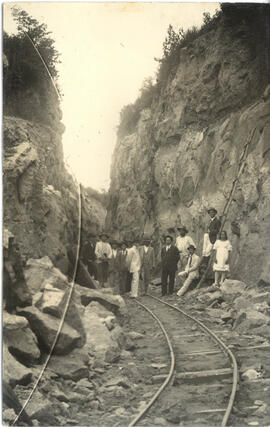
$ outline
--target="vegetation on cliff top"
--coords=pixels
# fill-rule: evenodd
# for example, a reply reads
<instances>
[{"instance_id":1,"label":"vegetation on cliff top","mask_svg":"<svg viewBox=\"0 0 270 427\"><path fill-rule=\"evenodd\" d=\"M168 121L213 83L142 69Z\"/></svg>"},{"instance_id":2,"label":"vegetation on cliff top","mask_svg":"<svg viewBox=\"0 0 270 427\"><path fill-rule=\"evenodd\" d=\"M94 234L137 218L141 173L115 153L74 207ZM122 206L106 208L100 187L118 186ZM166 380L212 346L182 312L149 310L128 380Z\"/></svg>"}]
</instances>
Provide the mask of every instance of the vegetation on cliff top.
<instances>
[{"instance_id":1,"label":"vegetation on cliff top","mask_svg":"<svg viewBox=\"0 0 270 427\"><path fill-rule=\"evenodd\" d=\"M40 23L23 10L13 8L13 17L16 22L18 32L15 36L4 33L3 38L3 51L7 60L5 64L3 76L4 80L3 91L5 113L12 114L26 118L31 118L31 113L35 113L36 104L35 100L39 100L43 105L52 101L52 96L54 97L53 102L58 103L56 95L52 89L52 83L44 65L42 61L34 47L38 50L47 66L52 78L56 81L58 76L57 65L59 62L59 54L54 46L54 41L51 37L46 25ZM26 105L22 106L18 105L25 94L33 102L32 111L28 112ZM30 108L30 101L28 107Z\"/></svg>"},{"instance_id":2,"label":"vegetation on cliff top","mask_svg":"<svg viewBox=\"0 0 270 427\"><path fill-rule=\"evenodd\" d=\"M269 66L268 75L270 71L269 40L270 12L270 6L267 4L260 4L222 3L220 9L211 18L208 12L203 14L203 23L200 29L193 27L185 31L180 27L176 32L171 24L169 25L166 38L163 44L163 55L161 59L155 59L159 64L156 77L156 83L154 84L151 78L145 80L141 89L139 98L133 104L129 104L123 107L120 113L120 120L118 128L118 137L123 137L134 132L143 109L151 107L152 103L156 100L169 79L174 75L181 60L181 49L192 44L197 39L202 35L218 28L218 26L222 26L226 32L235 33L234 37L243 37L248 44L254 56L260 56L262 63L262 70L266 63ZM264 70L262 76L267 75Z\"/></svg>"}]
</instances>

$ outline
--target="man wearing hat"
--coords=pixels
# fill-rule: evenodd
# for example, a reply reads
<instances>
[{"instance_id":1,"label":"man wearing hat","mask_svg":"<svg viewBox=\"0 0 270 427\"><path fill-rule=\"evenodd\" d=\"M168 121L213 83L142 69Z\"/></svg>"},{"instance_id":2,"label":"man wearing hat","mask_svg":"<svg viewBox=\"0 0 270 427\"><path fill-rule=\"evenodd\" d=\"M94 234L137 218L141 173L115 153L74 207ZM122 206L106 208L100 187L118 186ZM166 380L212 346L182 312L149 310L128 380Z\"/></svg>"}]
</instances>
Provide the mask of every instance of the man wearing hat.
<instances>
[{"instance_id":1,"label":"man wearing hat","mask_svg":"<svg viewBox=\"0 0 270 427\"><path fill-rule=\"evenodd\" d=\"M96 235L92 233L88 233L88 238L85 243L82 250L82 260L83 262L87 267L89 274L94 277L95 280L97 280L97 268L95 263L96 257L95 253L96 239Z\"/></svg>"},{"instance_id":2,"label":"man wearing hat","mask_svg":"<svg viewBox=\"0 0 270 427\"><path fill-rule=\"evenodd\" d=\"M102 232L100 236L100 239L96 244L95 252L96 258L98 276L98 280L102 286L100 287L104 287L104 283L106 283L108 279L108 273L109 261L112 255L112 251L111 246L107 241L108 237L109 237L107 233L103 232Z\"/></svg>"},{"instance_id":3,"label":"man wearing hat","mask_svg":"<svg viewBox=\"0 0 270 427\"><path fill-rule=\"evenodd\" d=\"M131 295L129 295L133 298L137 298L139 295L139 275L141 267L141 260L139 250L139 239L134 239L133 245L129 250L127 256L127 266L129 271L132 275L131 288Z\"/></svg>"},{"instance_id":4,"label":"man wearing hat","mask_svg":"<svg viewBox=\"0 0 270 427\"><path fill-rule=\"evenodd\" d=\"M128 291L127 288L128 271L127 262L127 258L128 252L127 248L128 246L126 241L122 241L121 244L121 248L118 252L118 261L119 281L119 294L122 295L125 293L130 291L130 288ZM131 275L131 279L132 281L132 277Z\"/></svg>"},{"instance_id":5,"label":"man wearing hat","mask_svg":"<svg viewBox=\"0 0 270 427\"><path fill-rule=\"evenodd\" d=\"M182 280L184 281L183 285L179 290L177 293L178 296L182 296L188 289L194 279L199 277L199 270L200 258L195 253L196 249L194 245L189 245L188 250L189 255L188 256L187 264L184 271L178 273L178 277Z\"/></svg>"},{"instance_id":6,"label":"man wearing hat","mask_svg":"<svg viewBox=\"0 0 270 427\"><path fill-rule=\"evenodd\" d=\"M142 242L144 246L141 246L139 250L142 264L141 266L142 284L142 295L147 295L148 287L150 281L152 276L155 264L154 250L150 245L151 240L149 237L145 237Z\"/></svg>"},{"instance_id":7,"label":"man wearing hat","mask_svg":"<svg viewBox=\"0 0 270 427\"><path fill-rule=\"evenodd\" d=\"M186 227L185 226L181 226L176 229L178 230L180 235L176 238L176 247L178 248L180 255L180 259L181 267L180 265L181 270L179 271L183 271L186 266L188 257L189 255L188 248L191 244L195 247L196 247L193 240L190 236L187 235L188 231Z\"/></svg>"},{"instance_id":8,"label":"man wearing hat","mask_svg":"<svg viewBox=\"0 0 270 427\"><path fill-rule=\"evenodd\" d=\"M204 257L208 258L210 255L214 244L216 240L221 226L221 222L217 217L217 210L213 207L208 208L208 213L210 217L210 221L208 225L207 230L204 236L203 249L203 257Z\"/></svg>"},{"instance_id":9,"label":"man wearing hat","mask_svg":"<svg viewBox=\"0 0 270 427\"><path fill-rule=\"evenodd\" d=\"M118 288L117 290L119 278L118 269L118 243L115 239L111 241L112 255L109 261L109 265L108 280L110 286L114 289L117 294L118 292Z\"/></svg>"},{"instance_id":10,"label":"man wearing hat","mask_svg":"<svg viewBox=\"0 0 270 427\"><path fill-rule=\"evenodd\" d=\"M172 244L173 238L168 234L165 238L165 244L161 251L161 259L162 275L161 279L162 283L162 296L169 294L173 294L174 289L175 275L177 268L177 264L179 260L179 252L177 248ZM168 287L168 277L169 279L169 290Z\"/></svg>"}]
</instances>

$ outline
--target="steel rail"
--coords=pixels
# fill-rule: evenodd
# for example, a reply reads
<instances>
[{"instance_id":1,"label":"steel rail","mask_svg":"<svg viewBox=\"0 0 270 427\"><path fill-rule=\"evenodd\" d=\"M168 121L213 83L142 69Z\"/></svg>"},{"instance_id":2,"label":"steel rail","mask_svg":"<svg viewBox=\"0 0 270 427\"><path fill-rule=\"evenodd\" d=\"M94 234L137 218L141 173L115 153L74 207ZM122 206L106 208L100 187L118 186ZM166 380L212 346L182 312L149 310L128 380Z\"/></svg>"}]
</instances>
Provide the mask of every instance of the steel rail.
<instances>
[{"instance_id":1,"label":"steel rail","mask_svg":"<svg viewBox=\"0 0 270 427\"><path fill-rule=\"evenodd\" d=\"M207 327L200 321L192 316L188 314L179 308L172 305L164 301L163 301L156 297L151 295L147 295L151 298L158 301L163 304L168 306L181 313L188 318L192 320L196 323L210 335L211 335L214 339L222 348L226 354L230 357L233 369L233 383L231 392L229 400L221 425L221 427L226 427L228 420L232 410L235 397L237 389L238 379L238 370L237 363L235 357L229 348L223 343L218 336Z\"/></svg>"},{"instance_id":2,"label":"steel rail","mask_svg":"<svg viewBox=\"0 0 270 427\"><path fill-rule=\"evenodd\" d=\"M146 306L140 302L134 299L134 300L138 305L142 306L145 310L149 312L152 317L157 321L166 339L170 352L171 364L169 373L161 386L154 395L146 406L137 415L131 422L127 427L131 427L135 426L138 421L142 418L157 399L166 386L168 385L172 378L175 368L175 356L173 348L169 337L162 323L156 315Z\"/></svg>"}]
</instances>

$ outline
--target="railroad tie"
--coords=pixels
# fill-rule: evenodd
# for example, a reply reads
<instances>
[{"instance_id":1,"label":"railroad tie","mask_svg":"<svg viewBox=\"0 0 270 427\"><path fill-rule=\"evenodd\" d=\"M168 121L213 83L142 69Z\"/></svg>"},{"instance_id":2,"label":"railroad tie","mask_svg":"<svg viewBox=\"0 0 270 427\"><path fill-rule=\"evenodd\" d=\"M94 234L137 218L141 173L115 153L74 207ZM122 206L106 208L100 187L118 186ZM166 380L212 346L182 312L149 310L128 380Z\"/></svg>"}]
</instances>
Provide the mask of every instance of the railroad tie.
<instances>
[{"instance_id":1,"label":"railroad tie","mask_svg":"<svg viewBox=\"0 0 270 427\"><path fill-rule=\"evenodd\" d=\"M221 369L211 370L199 371L183 372L175 374L175 382L187 383L192 384L192 383L196 384L204 382L210 382L214 380L220 380L224 379L231 378L232 374L232 368L223 368ZM158 383L162 382L166 378L167 374L161 374L152 376L152 383Z\"/></svg>"}]
</instances>

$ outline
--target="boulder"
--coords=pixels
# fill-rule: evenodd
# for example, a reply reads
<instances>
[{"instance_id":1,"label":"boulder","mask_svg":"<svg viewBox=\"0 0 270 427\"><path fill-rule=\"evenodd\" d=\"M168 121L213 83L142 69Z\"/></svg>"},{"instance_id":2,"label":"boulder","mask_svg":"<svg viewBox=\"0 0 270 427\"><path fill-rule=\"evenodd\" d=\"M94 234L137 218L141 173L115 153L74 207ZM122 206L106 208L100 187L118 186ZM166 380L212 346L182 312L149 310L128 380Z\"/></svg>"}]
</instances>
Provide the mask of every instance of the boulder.
<instances>
[{"instance_id":1,"label":"boulder","mask_svg":"<svg viewBox=\"0 0 270 427\"><path fill-rule=\"evenodd\" d=\"M257 371L254 369L250 369L246 370L242 375L242 377L245 381L246 380L250 381L255 380L259 378L261 378L261 373Z\"/></svg>"},{"instance_id":2,"label":"boulder","mask_svg":"<svg viewBox=\"0 0 270 427\"><path fill-rule=\"evenodd\" d=\"M44 288L41 297L36 304L36 305L39 309L45 313L49 314L58 318L61 318L62 314L63 300L64 302L65 296L65 291L62 290L54 287L51 284L47 283Z\"/></svg>"},{"instance_id":3,"label":"boulder","mask_svg":"<svg viewBox=\"0 0 270 427\"><path fill-rule=\"evenodd\" d=\"M16 413L15 413L13 408L9 408L4 410L2 415L2 419L4 422L4 426L7 422L9 424L7 425L12 425L16 417Z\"/></svg>"},{"instance_id":4,"label":"boulder","mask_svg":"<svg viewBox=\"0 0 270 427\"><path fill-rule=\"evenodd\" d=\"M118 325L111 331L111 338L115 341L116 341L118 345L121 349L125 347L126 343L126 336L122 328Z\"/></svg>"},{"instance_id":5,"label":"boulder","mask_svg":"<svg viewBox=\"0 0 270 427\"><path fill-rule=\"evenodd\" d=\"M254 295L252 299L254 303L256 303L267 302L269 306L270 304L270 292L266 291L268 292L261 292Z\"/></svg>"},{"instance_id":6,"label":"boulder","mask_svg":"<svg viewBox=\"0 0 270 427\"><path fill-rule=\"evenodd\" d=\"M270 317L258 311L254 310L248 310L244 311L242 310L238 315L235 322L234 329L238 330L239 332L248 331L251 329L257 328L263 326L269 325L270 321Z\"/></svg>"},{"instance_id":7,"label":"boulder","mask_svg":"<svg viewBox=\"0 0 270 427\"><path fill-rule=\"evenodd\" d=\"M84 314L83 321L85 329L87 332L86 342L85 346L90 354L94 355L98 359L110 363L116 361L120 356L120 350L117 342L113 340L110 333L100 317L96 313L92 311L90 306L87 306Z\"/></svg>"},{"instance_id":8,"label":"boulder","mask_svg":"<svg viewBox=\"0 0 270 427\"><path fill-rule=\"evenodd\" d=\"M138 332L134 331L130 331L129 333L128 331L128 337L133 340L135 340L140 339L145 337L144 335Z\"/></svg>"},{"instance_id":9,"label":"boulder","mask_svg":"<svg viewBox=\"0 0 270 427\"><path fill-rule=\"evenodd\" d=\"M36 419L44 425L49 425L54 423L53 410L53 404L42 394L37 390L36 389L27 405L27 412L30 418L35 419Z\"/></svg>"},{"instance_id":10,"label":"boulder","mask_svg":"<svg viewBox=\"0 0 270 427\"><path fill-rule=\"evenodd\" d=\"M56 317L60 319L64 313L65 308L70 294L70 288L65 291L60 289L52 287L50 284L46 284L42 294L38 301L36 302L36 306L43 312L51 315ZM80 311L83 315L84 307L80 304L76 304L76 297L73 293L69 301L69 305L65 317L65 323L69 325L75 329L80 335L78 346L82 347L85 343L86 338L86 334L81 320Z\"/></svg>"},{"instance_id":11,"label":"boulder","mask_svg":"<svg viewBox=\"0 0 270 427\"><path fill-rule=\"evenodd\" d=\"M13 387L17 384L27 385L31 382L32 378L32 373L30 369L24 366L17 361L12 355L9 351L6 345L4 343L3 347L3 351L2 355L3 359L3 379Z\"/></svg>"},{"instance_id":12,"label":"boulder","mask_svg":"<svg viewBox=\"0 0 270 427\"><path fill-rule=\"evenodd\" d=\"M125 302L121 296L117 295L112 295L99 291L85 288L76 284L75 287L76 291L80 296L82 304L86 306L93 301L97 301L104 307L115 314L119 319L120 322L124 322L128 317L128 313Z\"/></svg>"},{"instance_id":13,"label":"boulder","mask_svg":"<svg viewBox=\"0 0 270 427\"><path fill-rule=\"evenodd\" d=\"M104 318L104 319L109 316L112 315L111 311L110 311L103 306L103 305L96 301L92 301L89 305L90 308L91 306L91 310L96 313L99 317Z\"/></svg>"},{"instance_id":14,"label":"boulder","mask_svg":"<svg viewBox=\"0 0 270 427\"><path fill-rule=\"evenodd\" d=\"M70 287L70 286L65 275L61 273L61 271L54 267L49 257L45 255L45 257L37 259L30 258L26 264L25 274L26 282L30 291L33 295L40 291L44 289L46 285L50 285L54 288L65 290Z\"/></svg>"},{"instance_id":15,"label":"boulder","mask_svg":"<svg viewBox=\"0 0 270 427\"><path fill-rule=\"evenodd\" d=\"M18 311L19 314L27 318L31 327L31 328L38 338L40 346L45 352L49 352L55 339L60 324L60 320L53 317L40 311L35 307L27 307ZM58 338L54 351L55 354L66 354L68 353L79 344L81 337L79 333L74 329L70 326L64 323Z\"/></svg>"},{"instance_id":16,"label":"boulder","mask_svg":"<svg viewBox=\"0 0 270 427\"><path fill-rule=\"evenodd\" d=\"M26 365L30 364L37 363L40 357L40 351L38 347L37 339L30 328L29 324L26 318L20 316L14 315L4 312L3 315L3 339L10 352L22 363Z\"/></svg>"},{"instance_id":17,"label":"boulder","mask_svg":"<svg viewBox=\"0 0 270 427\"><path fill-rule=\"evenodd\" d=\"M239 293L241 294L247 287L247 286L244 282L237 280L232 280L226 279L222 284L220 288L222 295L235 296Z\"/></svg>"},{"instance_id":18,"label":"boulder","mask_svg":"<svg viewBox=\"0 0 270 427\"><path fill-rule=\"evenodd\" d=\"M75 349L69 353L68 357L60 356L53 355L50 359L48 366L49 369L60 377L67 380L78 381L85 378L88 378L89 368L88 364L89 362L89 358L87 352L83 349Z\"/></svg>"}]
</instances>

